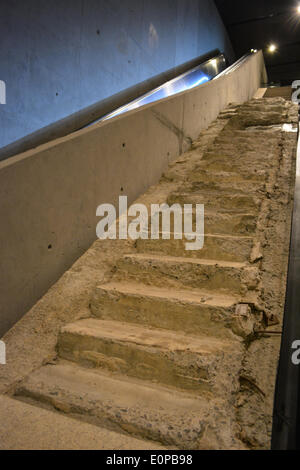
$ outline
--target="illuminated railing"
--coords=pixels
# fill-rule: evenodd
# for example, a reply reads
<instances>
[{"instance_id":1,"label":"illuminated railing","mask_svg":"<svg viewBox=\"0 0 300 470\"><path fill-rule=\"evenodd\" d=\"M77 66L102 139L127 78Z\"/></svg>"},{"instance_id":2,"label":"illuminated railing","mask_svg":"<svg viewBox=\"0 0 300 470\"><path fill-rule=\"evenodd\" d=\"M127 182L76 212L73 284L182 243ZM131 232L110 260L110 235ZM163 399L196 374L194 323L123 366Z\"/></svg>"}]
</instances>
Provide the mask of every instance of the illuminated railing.
<instances>
[{"instance_id":1,"label":"illuminated railing","mask_svg":"<svg viewBox=\"0 0 300 470\"><path fill-rule=\"evenodd\" d=\"M110 119L114 117L145 105L176 94L189 89L193 88L211 80L221 73L222 71L226 69L226 59L222 53L214 58L207 61L179 76L171 80L131 102L102 117L90 125L94 124L95 122L99 122Z\"/></svg>"}]
</instances>

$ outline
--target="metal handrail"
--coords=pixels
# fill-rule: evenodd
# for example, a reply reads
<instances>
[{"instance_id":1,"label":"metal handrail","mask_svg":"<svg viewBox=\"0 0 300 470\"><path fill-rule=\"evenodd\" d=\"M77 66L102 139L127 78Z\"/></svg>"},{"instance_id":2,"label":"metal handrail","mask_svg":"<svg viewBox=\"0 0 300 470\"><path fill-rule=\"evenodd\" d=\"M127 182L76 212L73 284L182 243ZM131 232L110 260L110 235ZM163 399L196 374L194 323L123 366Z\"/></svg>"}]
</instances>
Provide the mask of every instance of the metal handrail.
<instances>
[{"instance_id":1,"label":"metal handrail","mask_svg":"<svg viewBox=\"0 0 300 470\"><path fill-rule=\"evenodd\" d=\"M187 78L198 71L200 72L205 70L209 70L208 75L205 81L211 81L214 77L219 75L219 70L226 67L226 60L223 54L218 55L204 62L180 75L166 82L160 86L144 94L127 104L100 118L90 123L87 127L108 119L110 119L123 113L142 106L151 102L158 101L159 97L160 92L165 92L165 96L161 97L164 98L176 94L190 87L184 87L175 92L171 88L177 84L175 83L183 82ZM211 65L215 63L215 66ZM156 94L158 97L155 98ZM154 99L151 99L152 96Z\"/></svg>"},{"instance_id":2,"label":"metal handrail","mask_svg":"<svg viewBox=\"0 0 300 470\"><path fill-rule=\"evenodd\" d=\"M234 63L219 74L215 77L214 76L213 80L219 79L219 78L232 72L235 70L251 56L254 53L250 52L241 57L241 58Z\"/></svg>"}]
</instances>

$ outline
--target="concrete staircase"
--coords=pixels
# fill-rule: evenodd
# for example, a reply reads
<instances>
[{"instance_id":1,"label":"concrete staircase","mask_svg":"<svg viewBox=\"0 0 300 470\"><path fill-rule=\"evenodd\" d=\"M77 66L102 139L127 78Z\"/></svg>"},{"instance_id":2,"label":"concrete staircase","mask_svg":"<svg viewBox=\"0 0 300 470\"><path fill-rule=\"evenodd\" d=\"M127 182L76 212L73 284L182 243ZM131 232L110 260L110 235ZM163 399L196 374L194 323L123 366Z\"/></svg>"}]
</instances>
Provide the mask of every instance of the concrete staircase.
<instances>
[{"instance_id":1,"label":"concrete staircase","mask_svg":"<svg viewBox=\"0 0 300 470\"><path fill-rule=\"evenodd\" d=\"M16 389L16 398L41 406L46 406L104 428L181 449L224 448L244 448L235 419L235 399L240 386L239 376L246 345L255 335L255 329L266 327L266 320L260 307L262 290L260 263L262 256L260 240L265 216L265 205L275 184L279 158L278 145L282 134L273 126L287 119L285 101L276 99L268 102L256 100L243 107L234 107L219 117L224 127L203 150L200 140L194 143L190 158L193 166L175 162L164 176L163 182L170 185L168 204L205 204L205 243L202 251L185 251L184 240L137 240L134 252L120 257L108 281L96 288L90 304L91 316L67 325L61 330L58 340L58 360L35 371Z\"/></svg>"}]
</instances>

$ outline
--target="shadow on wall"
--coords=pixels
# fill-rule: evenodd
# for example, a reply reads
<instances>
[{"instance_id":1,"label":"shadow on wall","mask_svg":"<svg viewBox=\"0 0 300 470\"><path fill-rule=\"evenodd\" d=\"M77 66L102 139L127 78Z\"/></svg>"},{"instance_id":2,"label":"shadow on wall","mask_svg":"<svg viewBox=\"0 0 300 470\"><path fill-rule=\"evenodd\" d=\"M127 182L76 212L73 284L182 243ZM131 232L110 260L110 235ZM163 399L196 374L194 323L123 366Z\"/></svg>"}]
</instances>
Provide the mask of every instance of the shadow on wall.
<instances>
[{"instance_id":1,"label":"shadow on wall","mask_svg":"<svg viewBox=\"0 0 300 470\"><path fill-rule=\"evenodd\" d=\"M23 152L36 147L44 143L49 142L57 138L62 137L78 130L93 122L97 119L128 103L147 92L157 87L205 61L219 54L220 50L214 50L204 55L180 65L116 94L104 100L94 104L67 117L26 136L7 146L0 148L0 161Z\"/></svg>"}]
</instances>

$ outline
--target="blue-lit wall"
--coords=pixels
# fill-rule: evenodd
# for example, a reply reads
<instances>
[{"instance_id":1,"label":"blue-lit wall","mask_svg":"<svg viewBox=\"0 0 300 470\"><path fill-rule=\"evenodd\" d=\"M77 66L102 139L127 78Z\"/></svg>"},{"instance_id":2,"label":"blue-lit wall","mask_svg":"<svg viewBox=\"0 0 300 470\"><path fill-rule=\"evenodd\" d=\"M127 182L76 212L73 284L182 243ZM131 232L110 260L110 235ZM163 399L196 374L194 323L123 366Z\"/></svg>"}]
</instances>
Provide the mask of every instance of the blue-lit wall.
<instances>
[{"instance_id":1,"label":"blue-lit wall","mask_svg":"<svg viewBox=\"0 0 300 470\"><path fill-rule=\"evenodd\" d=\"M0 148L39 129L147 79L218 48L232 58L232 49L213 0L0 0L0 79L6 82L6 105L0 104Z\"/></svg>"}]
</instances>

